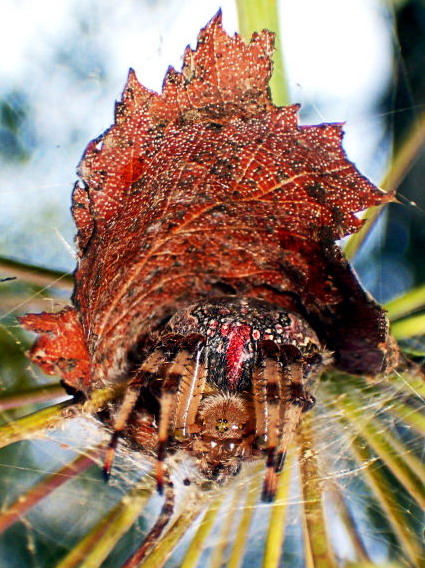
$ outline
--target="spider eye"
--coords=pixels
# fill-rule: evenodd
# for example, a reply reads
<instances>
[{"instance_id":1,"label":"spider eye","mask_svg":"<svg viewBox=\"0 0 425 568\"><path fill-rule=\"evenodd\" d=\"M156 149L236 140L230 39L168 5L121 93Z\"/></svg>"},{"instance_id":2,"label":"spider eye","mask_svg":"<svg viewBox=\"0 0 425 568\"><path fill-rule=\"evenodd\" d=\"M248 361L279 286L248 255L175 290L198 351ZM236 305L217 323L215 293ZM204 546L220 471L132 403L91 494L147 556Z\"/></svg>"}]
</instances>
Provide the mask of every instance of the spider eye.
<instances>
[{"instance_id":1,"label":"spider eye","mask_svg":"<svg viewBox=\"0 0 425 568\"><path fill-rule=\"evenodd\" d=\"M223 418L216 420L216 424L215 427L217 431L221 433L229 430L228 424L228 420L226 419L221 419Z\"/></svg>"}]
</instances>

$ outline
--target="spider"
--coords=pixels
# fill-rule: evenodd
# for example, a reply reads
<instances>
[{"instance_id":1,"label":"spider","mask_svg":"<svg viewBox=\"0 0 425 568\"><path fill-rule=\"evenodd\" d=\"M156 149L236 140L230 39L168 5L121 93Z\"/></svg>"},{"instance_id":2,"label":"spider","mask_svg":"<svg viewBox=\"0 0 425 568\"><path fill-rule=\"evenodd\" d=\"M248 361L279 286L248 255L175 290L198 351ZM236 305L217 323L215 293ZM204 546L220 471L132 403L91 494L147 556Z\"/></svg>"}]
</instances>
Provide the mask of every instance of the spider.
<instances>
[{"instance_id":1,"label":"spider","mask_svg":"<svg viewBox=\"0 0 425 568\"><path fill-rule=\"evenodd\" d=\"M287 450L302 414L314 406L317 381L323 368L331 363L332 357L322 345L310 325L300 315L258 299L224 297L205 300L177 312L168 323L130 382L120 409L114 421L114 431L105 462L104 473L109 477L115 446L124 429L146 452L157 448L156 480L159 492L163 493L165 460L168 452L181 448L194 457L203 476L220 484L239 473L243 461L267 458L262 500L270 503L275 495L278 475L283 467Z\"/></svg>"}]
</instances>

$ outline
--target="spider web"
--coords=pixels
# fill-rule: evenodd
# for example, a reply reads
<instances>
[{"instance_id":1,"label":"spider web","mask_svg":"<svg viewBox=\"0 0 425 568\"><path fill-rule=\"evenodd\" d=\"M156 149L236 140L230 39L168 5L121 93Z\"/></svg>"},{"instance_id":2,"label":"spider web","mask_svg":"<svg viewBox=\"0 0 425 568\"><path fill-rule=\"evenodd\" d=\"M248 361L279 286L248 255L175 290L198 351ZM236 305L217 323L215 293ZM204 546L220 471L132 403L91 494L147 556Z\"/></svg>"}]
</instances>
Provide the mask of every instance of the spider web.
<instances>
[{"instance_id":1,"label":"spider web","mask_svg":"<svg viewBox=\"0 0 425 568\"><path fill-rule=\"evenodd\" d=\"M86 143L111 123L112 102L121 90L128 65L142 70L172 63L179 67L176 56L218 8L218 2L205 2L202 11L195 2L170 2L166 9L159 4L122 2L119 9L111 2L89 2L86 8L77 7L77 2L67 2L68 27L63 23L67 18L56 15L58 33L70 39L63 43L50 29L51 63L37 46L26 45L36 67L61 68L60 96L39 85L37 94L15 80L16 89L3 93L3 108L21 109L14 121L20 126L22 151L20 160L10 159L0 194L7 204L3 218L0 245L4 255L66 271L73 269L72 242L73 229L68 212L69 195L74 177L73 170ZM60 421L54 428L37 432L35 439L18 442L0 450L0 512L5 512L48 474L59 471L74 459L90 455L96 464L82 468L78 475L65 471L66 481L22 515L0 537L0 564L6 568L19 567L44 568L55 566L145 476L149 478L150 462L124 445L120 445L110 484L105 485L100 473L102 458L98 448L108 439L108 432L92 416L76 411L76 415ZM377 459L374 453L366 459L353 455L353 444L362 431L359 420L347 420L346 396L336 380L329 377L322 381L318 403L311 420L318 463L315 481L326 488L325 507L333 546L342 562L354 558L355 546L347 536L335 493L343 496L371 559L379 564L406 554L391 528L391 522L377 499L371 498L370 469L384 470L385 479L395 493L399 511L406 511L414 534L422 521L420 509L397 477ZM250 466L222 492L209 492L207 501L219 509L198 564L214 563L221 546L226 560L239 556L243 566L261 565L267 531L258 529L267 525L273 508L258 501L262 472ZM30 341L16 325L14 318L18 313L54 309L68 302L68 292L47 281L42 289L19 282L2 283L1 360L1 389L5 395L22 392L40 384L48 386L51 380L32 368L22 356ZM365 426L378 424L386 436L395 436L400 443L400 457L413 464L421 458L423 441L412 419L423 401L419 388L410 376L400 376L398 380L383 380L374 384L362 379L345 379L358 393L360 419ZM415 265L397 259L385 249L384 228L395 221L385 216L366 244L356 264L366 286L382 300L409 289L419 279ZM347 124L346 150L363 172L377 180L384 174L389 154L384 121L387 112L395 119L391 104L388 111L372 105L367 111L359 107ZM305 554L301 542L305 533L302 455L292 465L282 565L305 566ZM310 91L302 82L294 86L295 98L304 104L303 120L310 123L346 119L348 105ZM129 551L136 547L160 511L162 500L153 493L135 524L101 566L120 566ZM183 478L194 474L189 461L176 459L177 507L190 512L198 497L193 487L184 487ZM46 402L14 406L1 414L6 426L33 411L64 400L58 396ZM180 566L188 544L206 517L188 523L184 544L178 547L166 566ZM237 548L225 538L226 532L236 534L245 521L249 527L242 544L243 558ZM143 58L138 38L131 40L141 28L150 30ZM374 142L366 155L354 156L365 138ZM226 9L234 15L234 6L229 2L223 4L226 25ZM424 217L419 209L405 206L414 216ZM359 142L354 141L356 129L362 131ZM388 270L392 276L392 290L388 288ZM412 99L406 110L417 111ZM408 419L399 418L404 409ZM160 89L160 83L148 85Z\"/></svg>"}]
</instances>

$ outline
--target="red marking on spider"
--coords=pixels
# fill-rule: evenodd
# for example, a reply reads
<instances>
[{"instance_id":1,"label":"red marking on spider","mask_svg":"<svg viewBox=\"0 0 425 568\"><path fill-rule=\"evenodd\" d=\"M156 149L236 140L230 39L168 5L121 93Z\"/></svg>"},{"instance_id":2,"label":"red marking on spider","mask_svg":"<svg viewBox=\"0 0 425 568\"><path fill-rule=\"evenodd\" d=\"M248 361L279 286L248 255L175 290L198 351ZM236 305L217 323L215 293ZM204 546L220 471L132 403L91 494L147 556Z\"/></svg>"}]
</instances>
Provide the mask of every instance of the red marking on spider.
<instances>
[{"instance_id":1,"label":"red marking on spider","mask_svg":"<svg viewBox=\"0 0 425 568\"><path fill-rule=\"evenodd\" d=\"M229 383L230 390L234 390L240 379L242 371L243 363L245 359L244 353L246 344L250 341L251 333L251 329L248 325L232 324L225 324L220 329L221 335L228 338L229 341L226 352L226 356L227 376Z\"/></svg>"}]
</instances>

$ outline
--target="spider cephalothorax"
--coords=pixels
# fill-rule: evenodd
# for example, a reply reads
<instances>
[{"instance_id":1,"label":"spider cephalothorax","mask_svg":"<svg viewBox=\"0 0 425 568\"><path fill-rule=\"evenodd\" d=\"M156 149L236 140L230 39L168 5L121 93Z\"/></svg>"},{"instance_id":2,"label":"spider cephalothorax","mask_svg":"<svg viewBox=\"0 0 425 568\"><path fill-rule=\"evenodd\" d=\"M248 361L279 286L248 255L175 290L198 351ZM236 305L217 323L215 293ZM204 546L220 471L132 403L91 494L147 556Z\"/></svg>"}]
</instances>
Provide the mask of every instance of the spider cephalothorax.
<instances>
[{"instance_id":1,"label":"spider cephalothorax","mask_svg":"<svg viewBox=\"0 0 425 568\"><path fill-rule=\"evenodd\" d=\"M265 500L273 499L276 483L276 475L283 465L287 449L302 412L313 406L315 384L320 371L331 360L313 330L301 316L258 299L227 297L202 301L178 312L171 318L152 351L148 354L131 382L116 421L112 449L120 432L130 420L141 395L143 399L144 422L149 405L146 401L153 395L159 402L157 409L149 409L158 424L158 462L157 473L158 487L162 488L163 466L168 447L181 447L197 459L201 473L207 478L223 482L227 476L237 474L243 460L260 458L267 454L267 474L263 494ZM132 425L141 446L151 447L151 437L145 440ZM112 451L107 462L107 470L111 467Z\"/></svg>"},{"instance_id":2,"label":"spider cephalothorax","mask_svg":"<svg viewBox=\"0 0 425 568\"><path fill-rule=\"evenodd\" d=\"M198 461L199 470L207 479L211 479L221 483L230 475L236 475L240 469L241 461L250 458L253 452L253 447L255 426L250 402L247 397L236 394L218 392L205 396L200 405L197 423L193 425L194 436L190 446L190 450Z\"/></svg>"}]
</instances>

